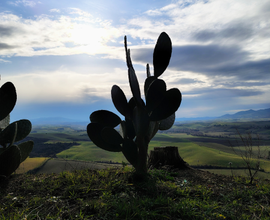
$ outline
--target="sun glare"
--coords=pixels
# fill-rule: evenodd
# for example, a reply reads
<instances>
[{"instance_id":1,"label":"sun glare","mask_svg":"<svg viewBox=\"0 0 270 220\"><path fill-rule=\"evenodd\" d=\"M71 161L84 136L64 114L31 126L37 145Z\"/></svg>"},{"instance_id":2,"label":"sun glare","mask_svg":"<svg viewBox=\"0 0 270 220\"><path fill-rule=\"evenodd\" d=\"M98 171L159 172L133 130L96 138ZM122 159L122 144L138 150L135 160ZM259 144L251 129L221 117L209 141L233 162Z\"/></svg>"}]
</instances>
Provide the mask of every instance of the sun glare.
<instances>
[{"instance_id":1,"label":"sun glare","mask_svg":"<svg viewBox=\"0 0 270 220\"><path fill-rule=\"evenodd\" d=\"M109 34L104 29L91 27L90 25L84 25L82 26L78 26L73 28L71 32L71 39L74 43L76 45L80 46L82 50L88 50L90 49L92 53L96 53L101 51L103 47L106 43L109 38Z\"/></svg>"}]
</instances>

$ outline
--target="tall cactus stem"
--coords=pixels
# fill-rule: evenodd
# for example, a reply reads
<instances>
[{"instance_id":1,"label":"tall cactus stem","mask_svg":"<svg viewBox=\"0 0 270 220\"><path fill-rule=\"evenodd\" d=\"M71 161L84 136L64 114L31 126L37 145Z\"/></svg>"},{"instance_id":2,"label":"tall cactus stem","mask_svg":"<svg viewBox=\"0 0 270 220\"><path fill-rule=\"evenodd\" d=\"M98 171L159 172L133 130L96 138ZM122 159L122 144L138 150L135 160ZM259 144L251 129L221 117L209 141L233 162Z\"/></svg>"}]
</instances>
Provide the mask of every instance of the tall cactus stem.
<instances>
[{"instance_id":1,"label":"tall cactus stem","mask_svg":"<svg viewBox=\"0 0 270 220\"><path fill-rule=\"evenodd\" d=\"M136 173L141 174L147 173L147 163L148 151L148 147L149 141L147 137L142 136L138 136L136 140L136 143L139 149L139 154L138 163L136 169Z\"/></svg>"}]
</instances>

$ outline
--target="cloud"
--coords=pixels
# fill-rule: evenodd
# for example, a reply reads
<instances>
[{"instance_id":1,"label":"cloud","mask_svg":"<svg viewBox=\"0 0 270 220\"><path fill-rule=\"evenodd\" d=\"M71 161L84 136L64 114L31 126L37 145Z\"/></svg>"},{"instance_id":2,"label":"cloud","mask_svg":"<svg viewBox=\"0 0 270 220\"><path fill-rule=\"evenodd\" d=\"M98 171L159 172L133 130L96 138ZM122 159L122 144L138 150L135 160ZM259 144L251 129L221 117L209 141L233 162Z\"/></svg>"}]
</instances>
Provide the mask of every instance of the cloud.
<instances>
[{"instance_id":1,"label":"cloud","mask_svg":"<svg viewBox=\"0 0 270 220\"><path fill-rule=\"evenodd\" d=\"M227 46L223 46L212 44L207 45L196 45L174 46L172 56L169 67L174 70L183 71L190 71L195 73L199 73L208 76L228 76L236 77L241 80L262 79L269 79L270 59L255 60L250 60L250 53L244 50L236 45ZM149 49L136 49L132 51L132 57L136 62L145 63L152 63L152 58L153 48Z\"/></svg>"},{"instance_id":2,"label":"cloud","mask_svg":"<svg viewBox=\"0 0 270 220\"><path fill-rule=\"evenodd\" d=\"M0 13L0 29L3 37L1 40L3 45L13 45L13 47L8 50L1 51L0 56L29 56L52 55L63 55L84 54L84 53L93 55L98 54L117 54L117 48L115 51L115 47L107 47L106 44L115 38L122 35L118 29L113 27L106 21L99 19L93 19L88 23L80 23L85 20L81 18L89 19L90 14L78 9L73 8L71 13L75 13L75 17L64 15L53 17L43 15L38 16L34 19L26 19L10 13ZM73 44L73 47L67 47L69 43Z\"/></svg>"},{"instance_id":3,"label":"cloud","mask_svg":"<svg viewBox=\"0 0 270 220\"><path fill-rule=\"evenodd\" d=\"M133 38L148 39L155 40L159 33L166 31L170 36L174 45L187 45L196 44L200 45L213 44L217 44L221 46L231 46L236 45L252 53L253 58L257 59L260 57L265 59L270 57L267 48L270 47L269 37L270 35L269 6L269 1L263 0L258 4L251 0L244 1L242 0L236 2L231 0L221 1L198 1L179 1L175 3L159 9L151 10L144 14L128 20L128 32ZM152 15L156 14L158 17Z\"/></svg>"},{"instance_id":4,"label":"cloud","mask_svg":"<svg viewBox=\"0 0 270 220\"><path fill-rule=\"evenodd\" d=\"M229 98L242 97L257 96L263 94L263 92L259 90L251 89L235 89L217 88L203 88L199 89L194 89L190 91L184 92L185 95L197 95L201 97L204 97L204 101L206 99L216 99Z\"/></svg>"},{"instance_id":5,"label":"cloud","mask_svg":"<svg viewBox=\"0 0 270 220\"><path fill-rule=\"evenodd\" d=\"M8 2L13 5L18 6L21 4L26 7L32 7L36 6L37 2L39 4L42 2L38 1L38 2L27 0L18 0L14 2Z\"/></svg>"},{"instance_id":6,"label":"cloud","mask_svg":"<svg viewBox=\"0 0 270 220\"><path fill-rule=\"evenodd\" d=\"M220 116L229 113L233 109L256 109L260 108L262 109L270 107L269 103L266 98L268 96L263 91L250 89L238 89L210 88L206 88L198 89L194 88L190 91L182 92L182 102L180 107L177 113L177 117L193 117L212 116L210 117Z\"/></svg>"},{"instance_id":7,"label":"cloud","mask_svg":"<svg viewBox=\"0 0 270 220\"><path fill-rule=\"evenodd\" d=\"M252 61L248 61L238 65L237 64L229 66L222 66L216 69L214 69L209 73L212 75L216 75L216 74L220 75L235 76L239 79L244 80L255 80L262 79L260 80L266 79L270 80L269 70L270 68L270 59L264 59L266 60Z\"/></svg>"},{"instance_id":8,"label":"cloud","mask_svg":"<svg viewBox=\"0 0 270 220\"><path fill-rule=\"evenodd\" d=\"M0 57L0 63L11 63L11 61L2 59Z\"/></svg>"},{"instance_id":9,"label":"cloud","mask_svg":"<svg viewBox=\"0 0 270 220\"><path fill-rule=\"evenodd\" d=\"M60 9L53 8L55 9L51 9L48 11L53 12L60 13Z\"/></svg>"},{"instance_id":10,"label":"cloud","mask_svg":"<svg viewBox=\"0 0 270 220\"><path fill-rule=\"evenodd\" d=\"M177 81L173 83L176 84L186 84L184 85L188 84L203 83L203 82L196 79L188 78L182 78Z\"/></svg>"},{"instance_id":11,"label":"cloud","mask_svg":"<svg viewBox=\"0 0 270 220\"><path fill-rule=\"evenodd\" d=\"M162 15L162 12L159 10L149 10L144 13L150 16L157 16Z\"/></svg>"},{"instance_id":12,"label":"cloud","mask_svg":"<svg viewBox=\"0 0 270 220\"><path fill-rule=\"evenodd\" d=\"M11 49L16 47L9 45L5 43L0 43L0 50Z\"/></svg>"},{"instance_id":13,"label":"cloud","mask_svg":"<svg viewBox=\"0 0 270 220\"><path fill-rule=\"evenodd\" d=\"M14 28L10 26L0 25L0 36L3 37L7 37L12 36L12 34L17 30L15 29Z\"/></svg>"},{"instance_id":14,"label":"cloud","mask_svg":"<svg viewBox=\"0 0 270 220\"><path fill-rule=\"evenodd\" d=\"M77 14L81 16L90 17L91 17L93 16L89 13L82 10L78 8L70 8L70 12L68 13L73 14Z\"/></svg>"},{"instance_id":15,"label":"cloud","mask_svg":"<svg viewBox=\"0 0 270 220\"><path fill-rule=\"evenodd\" d=\"M239 41L247 40L255 34L256 29L246 22L242 21L243 22L232 22L222 27L223 28L218 30L216 29L207 29L201 30L194 34L193 38L198 41L204 42L211 41L219 41L224 39L229 40L227 39L232 39L238 42ZM263 31L265 30L260 30Z\"/></svg>"},{"instance_id":16,"label":"cloud","mask_svg":"<svg viewBox=\"0 0 270 220\"><path fill-rule=\"evenodd\" d=\"M233 108L242 109L257 105L266 106L268 99L270 79L269 72L270 56L269 52L270 44L270 22L269 18L270 8L269 0L260 0L260 4L252 0L228 0L220 1L208 0L179 0L160 8L151 7L131 17L129 13L106 14L105 18L113 18L113 20L96 18L95 13L84 8L75 7L51 9L49 15L37 15L33 17L24 17L7 12L0 13L0 55L3 61L7 56L13 65L2 65L4 70L9 70L8 74L18 85L18 89L25 102L65 102L78 103L95 101L99 99L106 100L110 99L110 89L113 84L119 85L129 97L130 91L127 81L126 68L124 62L125 56L122 43L122 37L127 34L132 58L141 87L145 78L145 63L152 64L153 50L157 38L162 31L167 32L171 38L173 46L173 53L169 67L162 78L166 80L168 87L178 87L183 94L183 102L179 111L183 110L194 115L201 113L208 116L215 111L224 112ZM30 1L21 0L14 3L30 7ZM24 78L20 78L16 72L19 67ZM21 60L20 66L16 61ZM100 63L97 58L104 61Z\"/></svg>"},{"instance_id":17,"label":"cloud","mask_svg":"<svg viewBox=\"0 0 270 220\"><path fill-rule=\"evenodd\" d=\"M82 73L82 69L72 70L62 66L54 70L29 69L25 70L19 74L2 74L2 80L12 81L16 87L17 92L20 96L21 102L28 103L70 102L71 103L82 103L86 102L90 103L95 102L99 99L111 99L111 89L114 84L116 84L121 87L127 96L130 97L131 93L127 79L127 72L126 68L122 69L109 67L108 71L102 72L105 69L99 68L102 70L94 69L86 69L86 73ZM24 61L24 63L28 66L27 62ZM14 65L18 64L14 61Z\"/></svg>"}]
</instances>

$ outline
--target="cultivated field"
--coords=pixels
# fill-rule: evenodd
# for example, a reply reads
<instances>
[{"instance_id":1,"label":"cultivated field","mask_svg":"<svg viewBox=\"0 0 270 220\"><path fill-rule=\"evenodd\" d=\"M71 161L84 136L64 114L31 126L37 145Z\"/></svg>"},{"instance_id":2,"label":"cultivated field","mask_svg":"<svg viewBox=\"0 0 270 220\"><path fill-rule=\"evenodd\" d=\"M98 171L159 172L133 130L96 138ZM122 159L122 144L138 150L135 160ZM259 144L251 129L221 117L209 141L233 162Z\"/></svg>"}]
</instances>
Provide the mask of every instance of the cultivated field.
<instances>
[{"instance_id":1,"label":"cultivated field","mask_svg":"<svg viewBox=\"0 0 270 220\"><path fill-rule=\"evenodd\" d=\"M16 171L17 174L25 173L29 171L30 170L32 170L40 166L48 160L50 158L38 157L36 158L28 158L23 162L21 163L19 167Z\"/></svg>"},{"instance_id":2,"label":"cultivated field","mask_svg":"<svg viewBox=\"0 0 270 220\"><path fill-rule=\"evenodd\" d=\"M244 134L252 128L260 134L263 134L263 139L260 140L261 149L265 157L267 156L270 149L270 132L268 127L270 123L263 123L262 127L258 127L260 123L253 122L249 126L246 122L242 124L238 121L235 125L232 122L212 123L193 123L180 125L176 124L168 133L159 133L151 140L149 147L149 152L155 148L153 147L172 146L177 146L181 157L189 164L195 166L203 166L208 165L222 167L229 167L229 162L231 162L233 168L246 166L243 162L242 158L235 154L230 146L229 142L236 146L234 139L228 137L222 136L230 132L232 136L233 127L237 127ZM127 162L122 153L118 153L105 151L95 146L88 137L85 130L77 130L71 127L53 127L46 126L42 127L34 127L32 132L29 136L29 139L32 139L36 142L34 147L38 149L43 143L43 147L48 146L55 151L54 157L55 157L67 160L84 161L100 161ZM262 157L261 162L261 168L270 173L270 160ZM59 143L67 143L67 149L59 150ZM214 172L222 172L230 175L231 170L219 170L220 171L212 170ZM177 132L178 127L182 127L181 133ZM233 148L239 153L239 147ZM72 167L77 166L71 161ZM185 133L183 129L190 129ZM244 147L240 145L240 149L244 150ZM235 130L233 138L235 138L236 130ZM42 149L46 152L46 147ZM200 137L198 132L202 133ZM28 162L26 160L24 167ZM254 151L257 150L255 145ZM56 169L59 165L55 165ZM198 133L191 133L195 131Z\"/></svg>"}]
</instances>

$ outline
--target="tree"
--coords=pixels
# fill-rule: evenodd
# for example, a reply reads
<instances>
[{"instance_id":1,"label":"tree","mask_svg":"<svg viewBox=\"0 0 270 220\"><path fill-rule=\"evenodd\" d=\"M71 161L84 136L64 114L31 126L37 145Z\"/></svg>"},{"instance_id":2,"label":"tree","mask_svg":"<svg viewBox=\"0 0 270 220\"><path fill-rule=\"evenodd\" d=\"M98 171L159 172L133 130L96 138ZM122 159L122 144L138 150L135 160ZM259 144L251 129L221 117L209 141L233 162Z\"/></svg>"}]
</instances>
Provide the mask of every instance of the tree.
<instances>
[{"instance_id":1,"label":"tree","mask_svg":"<svg viewBox=\"0 0 270 220\"><path fill-rule=\"evenodd\" d=\"M239 134L241 133L237 130L238 137L240 138L242 145L239 144L238 140L236 140L236 147L230 142L229 142L231 147L235 154L241 157L247 169L249 178L250 178L250 182L248 183L252 184L254 178L260 169L260 166L262 155L260 143L260 139L258 134L256 134L256 139L252 138L252 134L249 132L245 135Z\"/></svg>"}]
</instances>

